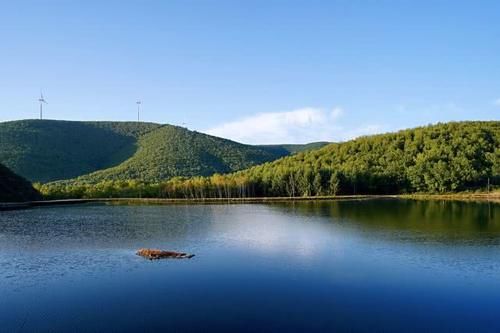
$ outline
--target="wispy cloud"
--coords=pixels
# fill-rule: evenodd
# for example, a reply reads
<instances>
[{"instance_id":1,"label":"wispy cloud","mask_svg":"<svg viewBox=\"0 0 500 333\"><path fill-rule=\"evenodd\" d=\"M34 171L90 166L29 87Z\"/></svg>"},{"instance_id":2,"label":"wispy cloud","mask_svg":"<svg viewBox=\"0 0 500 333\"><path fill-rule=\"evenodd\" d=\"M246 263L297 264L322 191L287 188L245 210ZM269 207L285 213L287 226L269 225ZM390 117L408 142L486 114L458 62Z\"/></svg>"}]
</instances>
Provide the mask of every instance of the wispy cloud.
<instances>
[{"instance_id":1,"label":"wispy cloud","mask_svg":"<svg viewBox=\"0 0 500 333\"><path fill-rule=\"evenodd\" d=\"M317 141L335 141L346 140L361 135L369 134L379 131L380 127L376 125L370 125L352 129L345 129L339 124L339 120L344 114L344 110L338 106L332 109L308 107L285 112L260 113L234 121L228 122L207 130L204 132L217 136L227 138L240 142L252 144L295 143L301 143Z\"/></svg>"},{"instance_id":2,"label":"wispy cloud","mask_svg":"<svg viewBox=\"0 0 500 333\"><path fill-rule=\"evenodd\" d=\"M500 106L500 98L497 99L492 103L496 106Z\"/></svg>"}]
</instances>

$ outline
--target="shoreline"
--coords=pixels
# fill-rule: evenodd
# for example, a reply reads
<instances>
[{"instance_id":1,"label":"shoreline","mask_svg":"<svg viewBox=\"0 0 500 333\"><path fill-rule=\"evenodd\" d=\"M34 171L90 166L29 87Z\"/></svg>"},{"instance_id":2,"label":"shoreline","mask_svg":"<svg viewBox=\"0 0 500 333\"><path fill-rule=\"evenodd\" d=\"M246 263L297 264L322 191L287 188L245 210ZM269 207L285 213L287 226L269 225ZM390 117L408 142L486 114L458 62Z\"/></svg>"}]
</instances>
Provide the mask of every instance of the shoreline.
<instances>
[{"instance_id":1,"label":"shoreline","mask_svg":"<svg viewBox=\"0 0 500 333\"><path fill-rule=\"evenodd\" d=\"M493 202L500 203L500 192L482 193L465 193L432 194L404 194L396 196L402 199L427 200L436 200L459 201L474 201Z\"/></svg>"},{"instance_id":2,"label":"shoreline","mask_svg":"<svg viewBox=\"0 0 500 333\"><path fill-rule=\"evenodd\" d=\"M420 200L464 201L489 202L500 203L500 192L495 192L491 193L464 193L442 194L411 194L389 195L350 195L328 196L300 197L260 197L238 198L208 198L202 199L196 198L192 199L180 198L106 198L49 200L15 203L0 203L0 211L26 209L36 207L71 205L91 203L122 204L155 204L159 205L164 204L230 204L253 203L289 202L302 201L335 201L358 200L389 199Z\"/></svg>"}]
</instances>

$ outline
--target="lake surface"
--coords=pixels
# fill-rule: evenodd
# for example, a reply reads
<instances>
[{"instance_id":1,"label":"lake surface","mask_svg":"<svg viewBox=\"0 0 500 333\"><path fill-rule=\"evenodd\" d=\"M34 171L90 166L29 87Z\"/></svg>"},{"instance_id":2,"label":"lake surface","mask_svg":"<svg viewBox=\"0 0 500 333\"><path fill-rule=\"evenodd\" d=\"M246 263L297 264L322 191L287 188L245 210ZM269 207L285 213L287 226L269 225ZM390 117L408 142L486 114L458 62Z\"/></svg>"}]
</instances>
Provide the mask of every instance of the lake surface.
<instances>
[{"instance_id":1,"label":"lake surface","mask_svg":"<svg viewBox=\"0 0 500 333\"><path fill-rule=\"evenodd\" d=\"M491 203L387 200L278 203L272 204L136 206L84 205L0 212L0 331L84 332L173 331L286 332L369 331L500 332L500 205ZM196 253L194 259L150 261L134 255L141 246Z\"/></svg>"}]
</instances>

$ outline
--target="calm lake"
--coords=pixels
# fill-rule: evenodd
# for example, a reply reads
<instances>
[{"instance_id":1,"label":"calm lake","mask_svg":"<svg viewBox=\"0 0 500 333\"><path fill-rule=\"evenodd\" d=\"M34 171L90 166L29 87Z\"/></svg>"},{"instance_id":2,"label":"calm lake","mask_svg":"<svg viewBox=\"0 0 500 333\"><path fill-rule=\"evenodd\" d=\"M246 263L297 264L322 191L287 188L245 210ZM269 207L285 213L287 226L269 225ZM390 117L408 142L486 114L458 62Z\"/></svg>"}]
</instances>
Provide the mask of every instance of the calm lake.
<instances>
[{"instance_id":1,"label":"calm lake","mask_svg":"<svg viewBox=\"0 0 500 333\"><path fill-rule=\"evenodd\" d=\"M221 205L83 205L0 212L0 331L84 332L171 331L281 331L337 331L435 331L500 331L500 204L398 200L367 200L359 201ZM194 259L150 261L134 255L141 246L196 253Z\"/></svg>"}]
</instances>

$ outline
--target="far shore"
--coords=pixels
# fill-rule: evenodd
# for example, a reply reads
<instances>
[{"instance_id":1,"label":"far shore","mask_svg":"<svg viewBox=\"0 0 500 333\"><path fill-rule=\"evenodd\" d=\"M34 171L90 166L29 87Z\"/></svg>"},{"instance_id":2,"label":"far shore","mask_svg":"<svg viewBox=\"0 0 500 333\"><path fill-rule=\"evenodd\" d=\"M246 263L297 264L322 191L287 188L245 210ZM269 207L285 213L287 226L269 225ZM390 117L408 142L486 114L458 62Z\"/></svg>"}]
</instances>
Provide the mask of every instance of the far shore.
<instances>
[{"instance_id":1,"label":"far shore","mask_svg":"<svg viewBox=\"0 0 500 333\"><path fill-rule=\"evenodd\" d=\"M24 209L34 207L69 205L91 203L124 204L155 204L159 205L164 204L219 204L258 203L302 201L368 200L373 199L399 199L422 200L470 201L487 202L491 202L500 203L500 192L496 192L486 193L482 192L476 193L469 193L465 192L461 193L435 194L412 194L390 195L349 195L327 196L301 197L258 197L236 198L206 198L202 199L198 198L187 199L183 198L105 198L79 199L72 199L50 200L15 203L0 203L0 210L7 210Z\"/></svg>"}]
</instances>

